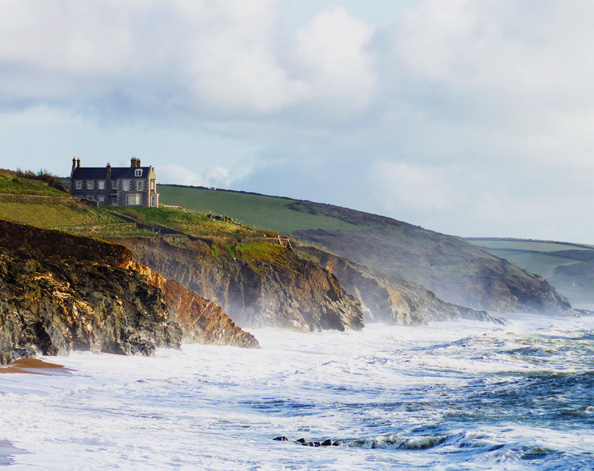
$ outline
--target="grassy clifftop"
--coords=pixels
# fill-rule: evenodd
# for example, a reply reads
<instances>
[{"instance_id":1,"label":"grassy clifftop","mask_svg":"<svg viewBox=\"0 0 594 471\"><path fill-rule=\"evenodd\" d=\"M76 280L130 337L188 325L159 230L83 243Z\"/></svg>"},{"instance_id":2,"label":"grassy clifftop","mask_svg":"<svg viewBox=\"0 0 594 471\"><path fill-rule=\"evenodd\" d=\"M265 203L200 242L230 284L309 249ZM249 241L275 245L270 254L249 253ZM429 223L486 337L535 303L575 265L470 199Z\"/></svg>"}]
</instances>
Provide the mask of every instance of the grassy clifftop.
<instances>
[{"instance_id":1,"label":"grassy clifftop","mask_svg":"<svg viewBox=\"0 0 594 471\"><path fill-rule=\"evenodd\" d=\"M541 311L554 313L569 311L569 304L542 277L528 271L459 237L449 236L389 218L330 205L232 191L160 185L159 191L164 204L183 204L187 209L223 214L240 219L248 224L287 233L301 241L318 245L346 258L384 273L423 285L433 291L443 300L465 306L496 311Z\"/></svg>"}]
</instances>

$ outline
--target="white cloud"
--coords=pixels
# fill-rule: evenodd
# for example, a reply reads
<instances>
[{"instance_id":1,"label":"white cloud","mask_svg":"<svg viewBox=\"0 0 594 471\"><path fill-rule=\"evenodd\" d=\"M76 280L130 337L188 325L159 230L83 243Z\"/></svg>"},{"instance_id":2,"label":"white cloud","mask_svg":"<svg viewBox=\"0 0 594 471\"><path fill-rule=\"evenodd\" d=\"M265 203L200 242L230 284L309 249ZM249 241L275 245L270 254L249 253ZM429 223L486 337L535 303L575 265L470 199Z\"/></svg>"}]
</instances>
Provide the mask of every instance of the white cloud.
<instances>
[{"instance_id":1,"label":"white cloud","mask_svg":"<svg viewBox=\"0 0 594 471\"><path fill-rule=\"evenodd\" d=\"M358 113L365 110L373 96L377 79L373 55L368 46L375 32L373 26L348 14L343 8L336 7L316 15L302 28L297 33L295 58L299 68L309 85L309 100L317 104L318 112L324 113L324 107L331 106L333 112L349 115Z\"/></svg>"},{"instance_id":2,"label":"white cloud","mask_svg":"<svg viewBox=\"0 0 594 471\"><path fill-rule=\"evenodd\" d=\"M170 0L43 0L3 0L0 4L0 107L4 112L4 159L38 154L58 162L80 154L102 162L106 155L141 155L160 169L160 181L227 187L251 180L253 191L265 191L273 182L277 190L308 199L311 195L337 203L355 201L359 207L400 217L404 207L426 227L472 227L473 222L503 231L507 217L510 229L544 226L548 218L569 227L560 209L565 202L575 216L589 212L590 175L594 170L594 93L594 51L587 46L594 41L594 3L585 0L529 2L514 0L410 0L400 2L393 17L369 23L377 14L362 15L380 1L355 7L355 1L308 3L299 21L287 21L281 13L288 10L282 0ZM594 227L583 219L574 225L592 233ZM382 1L382 16L390 15L391 7ZM540 204L544 201L555 211L544 212ZM292 10L303 8L296 0Z\"/></svg>"},{"instance_id":3,"label":"white cloud","mask_svg":"<svg viewBox=\"0 0 594 471\"><path fill-rule=\"evenodd\" d=\"M371 168L368 175L369 185L372 189L377 201L386 208L399 209L405 208L409 211L421 210L419 211L449 210L453 209L459 201L458 192L450 180L451 176L443 169L414 166L404 163L385 161L381 161L374 164Z\"/></svg>"}]
</instances>

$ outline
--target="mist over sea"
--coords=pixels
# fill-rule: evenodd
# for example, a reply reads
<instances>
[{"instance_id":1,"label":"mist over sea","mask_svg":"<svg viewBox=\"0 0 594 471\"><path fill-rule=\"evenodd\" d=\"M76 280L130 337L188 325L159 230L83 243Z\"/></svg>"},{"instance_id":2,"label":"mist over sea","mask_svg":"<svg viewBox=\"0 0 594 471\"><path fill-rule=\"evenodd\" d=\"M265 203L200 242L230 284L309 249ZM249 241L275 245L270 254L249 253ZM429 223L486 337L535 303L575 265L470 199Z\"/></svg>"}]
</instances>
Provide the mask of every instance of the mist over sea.
<instances>
[{"instance_id":1,"label":"mist over sea","mask_svg":"<svg viewBox=\"0 0 594 471\"><path fill-rule=\"evenodd\" d=\"M423 327L390 327L372 324L360 332L301 333L266 329L252 331L262 345L262 350L247 350L231 347L184 345L181 351L159 350L155 357L128 357L77 352L68 357L46 357L73 370L52 375L0 374L0 443L9 447L8 457L0 461L9 470L104 470L108 469L211 470L422 470L594 470L594 317L564 318L513 316L505 326L476 322L433 323ZM295 441L302 438L307 442L332 440L336 446L305 446ZM284 435L289 441L272 440Z\"/></svg>"}]
</instances>

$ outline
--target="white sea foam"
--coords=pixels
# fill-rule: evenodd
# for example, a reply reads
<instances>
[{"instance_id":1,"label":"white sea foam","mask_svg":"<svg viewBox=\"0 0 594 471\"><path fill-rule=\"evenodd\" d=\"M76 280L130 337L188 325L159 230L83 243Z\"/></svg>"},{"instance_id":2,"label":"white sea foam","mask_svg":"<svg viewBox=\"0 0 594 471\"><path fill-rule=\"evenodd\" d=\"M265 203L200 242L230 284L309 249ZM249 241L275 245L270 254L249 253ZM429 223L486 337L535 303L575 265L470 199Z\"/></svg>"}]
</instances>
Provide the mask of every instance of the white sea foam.
<instances>
[{"instance_id":1,"label":"white sea foam","mask_svg":"<svg viewBox=\"0 0 594 471\"><path fill-rule=\"evenodd\" d=\"M331 332L307 334L266 329L253 331L263 347L259 350L185 344L181 351L159 350L154 358L75 353L65 358L48 358L73 370L69 375L51 376L20 374L0 375L1 438L26 453L13 455L11 470L190 469L232 470L323 469L568 469L594 457L594 405L585 388L593 383L592 374L594 318L554 319L533 316L513 317L505 326L474 322L436 323L420 327L369 326L361 332ZM300 438L313 442L330 438L341 445L326 447L303 446L294 441ZM567 382L567 397L547 397L564 389ZM273 441L276 436L286 436L290 441Z\"/></svg>"}]
</instances>

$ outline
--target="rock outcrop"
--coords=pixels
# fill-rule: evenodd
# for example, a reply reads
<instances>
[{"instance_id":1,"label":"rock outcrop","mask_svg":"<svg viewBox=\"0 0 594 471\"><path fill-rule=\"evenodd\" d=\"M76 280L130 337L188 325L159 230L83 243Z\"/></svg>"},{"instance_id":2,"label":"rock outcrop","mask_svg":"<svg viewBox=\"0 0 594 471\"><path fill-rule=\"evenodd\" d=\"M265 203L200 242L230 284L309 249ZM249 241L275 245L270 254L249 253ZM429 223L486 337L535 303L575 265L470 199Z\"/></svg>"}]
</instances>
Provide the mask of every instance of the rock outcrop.
<instances>
[{"instance_id":1,"label":"rock outcrop","mask_svg":"<svg viewBox=\"0 0 594 471\"><path fill-rule=\"evenodd\" d=\"M0 362L5 363L17 358L34 356L39 353L47 355L67 354L72 350L85 350L123 354L152 354L157 347L179 348L182 338L208 343L226 343L254 348L258 343L252 336L238 328L221 309L174 283L166 280L135 263L128 248L97 240L33 227L0 220Z\"/></svg>"},{"instance_id":2,"label":"rock outcrop","mask_svg":"<svg viewBox=\"0 0 594 471\"><path fill-rule=\"evenodd\" d=\"M323 268L277 243L260 242L256 244L232 244L225 240L191 238L153 238L149 240L128 238L116 240L132 250L135 259L171 279L219 304L232 319L243 327L268 327L291 328L306 331L360 329L364 326L362 309L358 301L346 293L336 278Z\"/></svg>"},{"instance_id":3,"label":"rock outcrop","mask_svg":"<svg viewBox=\"0 0 594 471\"><path fill-rule=\"evenodd\" d=\"M335 275L345 290L359 299L363 307L366 323L375 322L400 325L416 325L434 321L465 319L502 323L499 319L493 317L484 311L480 311L444 302L437 298L435 294L421 286L368 268L313 246L300 245L297 250L306 252L314 256L324 266Z\"/></svg>"}]
</instances>

